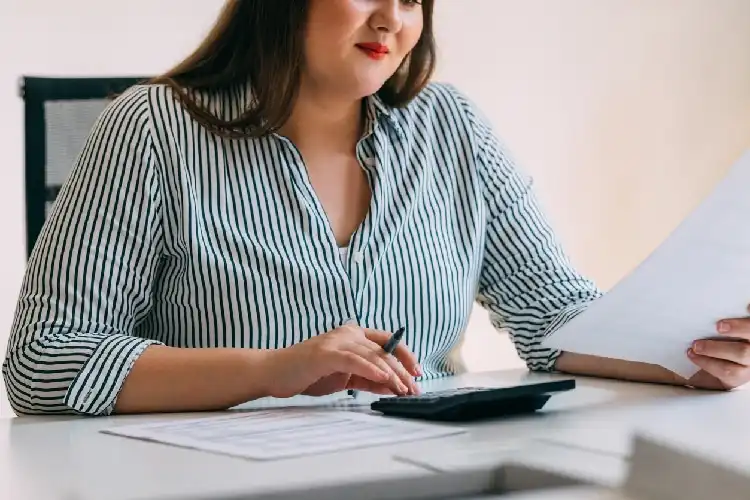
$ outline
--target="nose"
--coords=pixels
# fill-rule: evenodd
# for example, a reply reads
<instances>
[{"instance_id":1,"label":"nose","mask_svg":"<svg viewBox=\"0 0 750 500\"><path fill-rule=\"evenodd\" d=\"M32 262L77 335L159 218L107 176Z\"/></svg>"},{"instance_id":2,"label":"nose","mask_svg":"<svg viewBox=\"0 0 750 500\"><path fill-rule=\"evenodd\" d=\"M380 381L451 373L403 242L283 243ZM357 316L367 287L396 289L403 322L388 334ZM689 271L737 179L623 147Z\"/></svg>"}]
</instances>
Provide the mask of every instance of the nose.
<instances>
[{"instance_id":1,"label":"nose","mask_svg":"<svg viewBox=\"0 0 750 500\"><path fill-rule=\"evenodd\" d=\"M401 0L381 0L378 5L373 14L370 23L372 28L378 31L389 33L395 33L401 30L403 22L401 7Z\"/></svg>"}]
</instances>

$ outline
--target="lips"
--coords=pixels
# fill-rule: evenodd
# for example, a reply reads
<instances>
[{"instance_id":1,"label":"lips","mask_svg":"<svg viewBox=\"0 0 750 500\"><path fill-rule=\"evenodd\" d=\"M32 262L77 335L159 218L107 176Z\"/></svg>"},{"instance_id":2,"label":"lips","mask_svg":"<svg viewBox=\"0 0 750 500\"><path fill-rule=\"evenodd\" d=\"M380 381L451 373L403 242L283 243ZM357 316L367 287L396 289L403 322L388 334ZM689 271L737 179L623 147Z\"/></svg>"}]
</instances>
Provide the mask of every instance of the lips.
<instances>
[{"instance_id":1,"label":"lips","mask_svg":"<svg viewBox=\"0 0 750 500\"><path fill-rule=\"evenodd\" d=\"M367 43L361 43L356 45L359 49L366 53L370 58L378 60L383 58L390 52L387 46L379 43L373 42L369 42Z\"/></svg>"}]
</instances>

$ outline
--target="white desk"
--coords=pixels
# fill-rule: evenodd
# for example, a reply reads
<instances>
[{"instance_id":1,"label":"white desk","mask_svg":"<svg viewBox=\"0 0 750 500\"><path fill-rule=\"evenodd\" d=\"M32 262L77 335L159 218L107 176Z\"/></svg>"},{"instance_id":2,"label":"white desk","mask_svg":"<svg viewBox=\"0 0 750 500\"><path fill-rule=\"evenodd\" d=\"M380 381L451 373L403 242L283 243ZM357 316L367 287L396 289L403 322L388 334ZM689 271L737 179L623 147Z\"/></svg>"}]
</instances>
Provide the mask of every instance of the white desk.
<instances>
[{"instance_id":1,"label":"white desk","mask_svg":"<svg viewBox=\"0 0 750 500\"><path fill-rule=\"evenodd\" d=\"M95 418L69 417L29 417L0 420L0 497L18 500L57 499L104 499L249 498L251 494L311 491L323 486L364 483L358 491L358 498L378 498L388 491L388 482L401 478L421 478L432 474L437 489L451 487L450 476L439 471L461 468L461 463L436 467L414 459L420 449L427 450L436 442L415 442L272 462L257 462L100 434L98 430L115 425L179 417L173 416L126 416ZM507 446L513 452L499 453L500 459L543 469L548 467L606 484L618 481L625 448L621 444L633 428L661 429L681 418L683 423L673 431L682 433L685 439L694 439L708 423L750 422L750 393L708 395L687 389L580 378L576 390L553 397L542 412L529 416L471 425L469 433L440 440L447 446L462 450L476 446L489 455L488 446ZM559 377L512 371L468 374L422 385L424 389L473 385L501 385L524 379L546 379ZM726 432L734 427L718 424L712 445L720 447L735 445L739 437ZM602 451L607 453L599 464L608 463L605 472L590 470ZM750 446L743 446L744 458L750 466ZM306 405L318 400L299 398L293 402ZM540 440L526 445L524 440ZM480 472L477 481L485 480Z\"/></svg>"}]
</instances>

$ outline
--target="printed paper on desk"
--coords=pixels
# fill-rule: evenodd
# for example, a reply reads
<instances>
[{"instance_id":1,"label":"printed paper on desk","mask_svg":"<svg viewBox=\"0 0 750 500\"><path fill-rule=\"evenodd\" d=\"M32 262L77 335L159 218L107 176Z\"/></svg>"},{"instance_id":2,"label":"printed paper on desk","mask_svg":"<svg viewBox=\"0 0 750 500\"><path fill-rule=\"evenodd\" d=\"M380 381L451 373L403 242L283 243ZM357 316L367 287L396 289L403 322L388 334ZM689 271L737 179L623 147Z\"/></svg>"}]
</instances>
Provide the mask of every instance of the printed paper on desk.
<instances>
[{"instance_id":1,"label":"printed paper on desk","mask_svg":"<svg viewBox=\"0 0 750 500\"><path fill-rule=\"evenodd\" d=\"M434 438L466 432L461 428L401 420L347 411L314 411L302 409L280 409L247 412L226 416L181 420L115 427L101 432L200 450L259 460L272 460L423 439Z\"/></svg>"},{"instance_id":2,"label":"printed paper on desk","mask_svg":"<svg viewBox=\"0 0 750 500\"><path fill-rule=\"evenodd\" d=\"M686 351L694 340L716 335L716 322L723 318L748 316L747 306L750 302L750 150L732 168L714 190L640 266L587 309L554 332L542 343L546 346L572 352L658 364L688 379L699 370L687 357Z\"/></svg>"}]
</instances>

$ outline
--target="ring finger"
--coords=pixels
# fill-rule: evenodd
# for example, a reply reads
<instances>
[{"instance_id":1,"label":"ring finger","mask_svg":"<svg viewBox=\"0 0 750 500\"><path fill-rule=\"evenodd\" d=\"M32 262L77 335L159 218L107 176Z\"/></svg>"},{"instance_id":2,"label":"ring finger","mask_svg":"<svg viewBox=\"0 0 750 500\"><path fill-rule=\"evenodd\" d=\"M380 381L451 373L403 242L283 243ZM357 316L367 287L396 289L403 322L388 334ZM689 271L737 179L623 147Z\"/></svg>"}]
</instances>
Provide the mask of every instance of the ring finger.
<instances>
[{"instance_id":1,"label":"ring finger","mask_svg":"<svg viewBox=\"0 0 750 500\"><path fill-rule=\"evenodd\" d=\"M391 383L393 389L396 394L408 394L410 391L410 387L403 383L397 371L385 360L383 356L371 349L367 346L356 342L352 342L349 347L352 352L360 356L370 362L374 364L383 371L390 375Z\"/></svg>"},{"instance_id":2,"label":"ring finger","mask_svg":"<svg viewBox=\"0 0 750 500\"><path fill-rule=\"evenodd\" d=\"M377 356L384 360L398 376L403 384L409 389L409 393L414 394L419 394L419 389L412 376L400 361L395 356L385 353L380 345L374 342L370 341L367 347Z\"/></svg>"}]
</instances>

